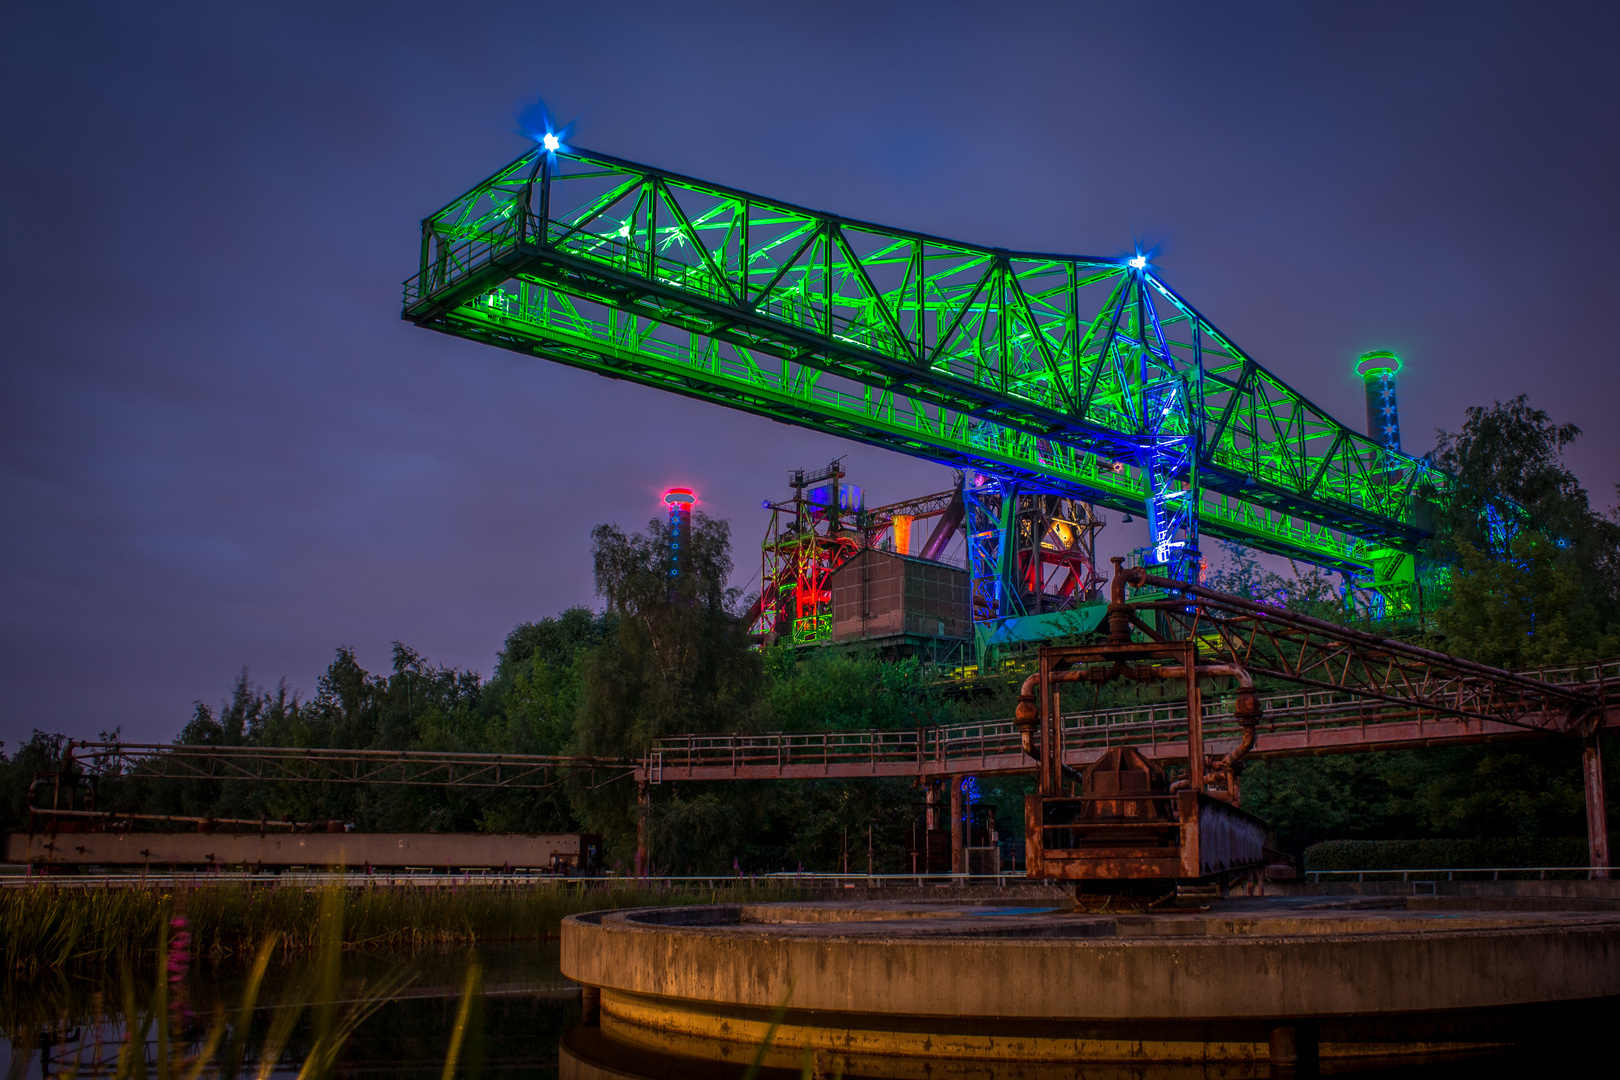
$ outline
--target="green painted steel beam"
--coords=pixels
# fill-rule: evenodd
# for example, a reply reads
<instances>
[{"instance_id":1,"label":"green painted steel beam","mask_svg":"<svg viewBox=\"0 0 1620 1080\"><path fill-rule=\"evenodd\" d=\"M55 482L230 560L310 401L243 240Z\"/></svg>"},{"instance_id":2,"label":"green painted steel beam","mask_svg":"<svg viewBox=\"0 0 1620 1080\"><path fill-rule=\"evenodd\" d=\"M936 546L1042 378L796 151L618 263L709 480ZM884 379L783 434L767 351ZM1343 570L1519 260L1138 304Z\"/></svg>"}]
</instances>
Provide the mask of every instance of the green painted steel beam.
<instances>
[{"instance_id":1,"label":"green painted steel beam","mask_svg":"<svg viewBox=\"0 0 1620 1080\"><path fill-rule=\"evenodd\" d=\"M1333 567L1366 569L1375 548L1410 548L1425 535L1411 496L1420 481L1443 484L1421 461L1388 451L1338 423L1246 355L1149 271L1132 270L1119 260L1003 251L853 221L583 151L524 156L423 222L420 270L405 285L404 317L429 328L961 467L987 472L1124 511L1139 512L1147 493L1140 460L1142 395L1159 379L1183 380L1197 411L1199 511L1205 533Z\"/></svg>"}]
</instances>

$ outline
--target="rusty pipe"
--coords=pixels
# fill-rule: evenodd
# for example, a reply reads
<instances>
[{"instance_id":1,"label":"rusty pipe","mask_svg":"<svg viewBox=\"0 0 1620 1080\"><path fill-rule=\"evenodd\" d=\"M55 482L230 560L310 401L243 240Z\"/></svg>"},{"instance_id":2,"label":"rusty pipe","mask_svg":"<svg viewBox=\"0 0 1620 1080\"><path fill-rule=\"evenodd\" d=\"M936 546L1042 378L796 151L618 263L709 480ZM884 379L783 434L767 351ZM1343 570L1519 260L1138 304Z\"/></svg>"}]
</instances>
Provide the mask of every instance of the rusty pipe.
<instances>
[{"instance_id":1,"label":"rusty pipe","mask_svg":"<svg viewBox=\"0 0 1620 1080\"><path fill-rule=\"evenodd\" d=\"M1235 677L1240 684L1234 711L1240 728L1240 744L1211 766L1206 775L1222 777L1233 805L1238 805L1239 793L1236 765L1251 752L1255 744L1260 710L1259 700L1250 673L1238 664L1199 664L1194 669L1199 677ZM1162 678L1181 678L1186 676L1186 666L1155 668ZM1171 793L1190 787L1190 781L1184 779L1172 782Z\"/></svg>"},{"instance_id":2,"label":"rusty pipe","mask_svg":"<svg viewBox=\"0 0 1620 1080\"><path fill-rule=\"evenodd\" d=\"M1124 561L1123 557L1113 557L1114 574L1110 583L1110 597L1106 615L1109 629L1108 636L1109 643L1115 645L1124 644L1130 641L1130 610L1126 605L1125 588L1128 573L1123 566Z\"/></svg>"},{"instance_id":3,"label":"rusty pipe","mask_svg":"<svg viewBox=\"0 0 1620 1080\"><path fill-rule=\"evenodd\" d=\"M1020 732L1022 751L1038 763L1043 759L1035 738L1035 728L1039 718L1039 710L1036 696L1041 674L1037 673L1027 677L1021 686L1018 703L1015 709L1014 721ZM1104 675L1096 669L1072 669L1048 674L1049 682L1103 681L1110 676ZM1083 779L1080 773L1060 761L1059 767L1063 775L1078 782Z\"/></svg>"},{"instance_id":4,"label":"rusty pipe","mask_svg":"<svg viewBox=\"0 0 1620 1080\"><path fill-rule=\"evenodd\" d=\"M1236 677L1239 681L1239 692L1235 702L1234 713L1240 728L1240 743L1216 765L1216 770L1228 775L1230 788L1236 801L1236 779L1235 766L1254 748L1257 732L1257 725L1260 713L1260 702L1252 678L1245 668L1234 664L1222 664L1208 667L1227 669L1220 673Z\"/></svg>"},{"instance_id":5,"label":"rusty pipe","mask_svg":"<svg viewBox=\"0 0 1620 1080\"><path fill-rule=\"evenodd\" d=\"M1016 724L1024 733L1026 752L1039 716L1037 692L1041 677L1038 672L1027 677L1021 685L1014 719ZM1049 682L1104 682L1123 675L1125 667L1124 661L1116 661L1110 665L1085 668L1074 668L1048 673Z\"/></svg>"},{"instance_id":6,"label":"rusty pipe","mask_svg":"<svg viewBox=\"0 0 1620 1080\"><path fill-rule=\"evenodd\" d=\"M1033 728L1021 728L1022 748L1025 754L1039 763L1043 760L1040 748L1035 745ZM1084 779L1082 774L1065 763L1059 762L1059 768L1065 777L1076 782L1080 782Z\"/></svg>"}]
</instances>

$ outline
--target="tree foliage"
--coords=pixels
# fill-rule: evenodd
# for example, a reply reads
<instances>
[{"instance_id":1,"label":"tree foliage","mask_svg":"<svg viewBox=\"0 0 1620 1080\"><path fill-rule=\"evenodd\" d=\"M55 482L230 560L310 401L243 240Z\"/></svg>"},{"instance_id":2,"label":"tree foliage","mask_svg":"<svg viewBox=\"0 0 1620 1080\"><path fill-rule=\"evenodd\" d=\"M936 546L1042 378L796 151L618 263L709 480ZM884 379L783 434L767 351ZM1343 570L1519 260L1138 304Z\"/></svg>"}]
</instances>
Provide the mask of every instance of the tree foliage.
<instances>
[{"instance_id":1,"label":"tree foliage","mask_svg":"<svg viewBox=\"0 0 1620 1080\"><path fill-rule=\"evenodd\" d=\"M1460 432L1440 432L1434 462L1457 479L1449 500L1441 500L1437 532L1427 557L1450 567L1449 599L1433 614L1439 649L1505 669L1569 664L1620 655L1620 523L1593 510L1587 493L1563 461L1563 453L1581 434L1575 425L1557 423L1521 395L1507 402L1468 409ZM1563 741L1255 762L1245 772L1246 801L1296 847L1324 838L1543 837L1584 833L1583 798L1576 743ZM1236 566L1270 593L1319 593L1254 571L1252 559ZM1619 757L1611 739L1606 774L1611 790L1620 795ZM1243 572L1215 587L1244 591Z\"/></svg>"},{"instance_id":2,"label":"tree foliage","mask_svg":"<svg viewBox=\"0 0 1620 1080\"><path fill-rule=\"evenodd\" d=\"M1219 541L1225 564L1207 574L1204 584L1213 589L1329 621L1344 622L1353 618L1344 590L1337 586L1328 572L1314 566L1301 567L1289 559L1290 576L1264 567L1253 550L1228 541Z\"/></svg>"},{"instance_id":3,"label":"tree foliage","mask_svg":"<svg viewBox=\"0 0 1620 1080\"><path fill-rule=\"evenodd\" d=\"M1526 667L1583 661L1620 653L1620 523L1593 510L1588 494L1562 460L1563 451L1581 435L1575 424L1558 424L1521 395L1507 402L1469 409L1459 433L1440 432L1434 461L1457 479L1454 493L1446 502L1431 553L1452 566L1450 603L1436 614L1446 649L1495 666Z\"/></svg>"},{"instance_id":4,"label":"tree foliage","mask_svg":"<svg viewBox=\"0 0 1620 1080\"><path fill-rule=\"evenodd\" d=\"M672 573L670 526L655 518L641 534L629 534L610 524L593 530L595 586L614 622L615 631L585 657L573 749L585 755L641 760L658 737L677 733L746 730L753 726L763 670L735 611L739 595L726 584L732 569L729 525L699 512L681 546L679 573ZM610 852L626 860L634 849L638 815L635 790L627 783L601 787L579 778L570 788L574 808L591 831L602 833ZM699 819L720 826L727 823L694 807ZM719 834L698 832L695 837L724 838Z\"/></svg>"},{"instance_id":5,"label":"tree foliage","mask_svg":"<svg viewBox=\"0 0 1620 1080\"><path fill-rule=\"evenodd\" d=\"M339 648L307 701L282 684L266 690L242 670L224 702L197 705L176 741L193 744L587 755L639 760L659 737L692 732L901 730L1011 715L1015 684L973 699L947 696L924 665L849 648L752 648L739 615L727 524L698 513L681 549L681 573L671 575L669 527L657 519L637 535L606 524L593 531L593 571L602 612L579 607L515 627L503 642L490 677L436 664L397 642L387 672L367 672L350 647ZM1438 647L1507 668L1620 656L1620 523L1597 512L1561 458L1579 430L1553 421L1522 398L1469 411L1458 434L1441 433L1435 462L1459 479L1428 555L1452 566L1451 604L1437 613ZM1582 796L1574 744L1547 742L1251 762L1244 776L1245 804L1274 824L1293 850L1323 838L1546 837L1581 832ZM652 789L648 833L655 868L692 873L809 869L866 866L868 837L875 869L906 872L922 816L923 791L905 780L667 783ZM125 778L104 791L104 804L151 812L246 818L342 819L366 830L594 831L604 834L611 859L629 864L640 812L633 782L599 775L544 792ZM1242 548L1228 547L1224 564L1206 579L1212 587L1337 622L1356 619L1337 580L1323 571L1291 565L1286 576ZM24 825L27 785L62 765L63 737L39 732L0 761L0 809L12 829ZM980 778L1006 836L1020 835L1027 776ZM1099 686L1064 697L1070 708L1103 707L1169 691L1135 684ZM1606 773L1620 806L1620 740L1610 740Z\"/></svg>"},{"instance_id":6,"label":"tree foliage","mask_svg":"<svg viewBox=\"0 0 1620 1080\"><path fill-rule=\"evenodd\" d=\"M669 526L655 518L640 535L630 535L609 524L593 530L595 585L615 623L615 632L591 653L586 663L575 748L583 754L641 758L659 735L745 729L752 720L763 670L734 609L739 594L725 585L732 569L728 523L697 513L681 549L681 573L671 575Z\"/></svg>"}]
</instances>

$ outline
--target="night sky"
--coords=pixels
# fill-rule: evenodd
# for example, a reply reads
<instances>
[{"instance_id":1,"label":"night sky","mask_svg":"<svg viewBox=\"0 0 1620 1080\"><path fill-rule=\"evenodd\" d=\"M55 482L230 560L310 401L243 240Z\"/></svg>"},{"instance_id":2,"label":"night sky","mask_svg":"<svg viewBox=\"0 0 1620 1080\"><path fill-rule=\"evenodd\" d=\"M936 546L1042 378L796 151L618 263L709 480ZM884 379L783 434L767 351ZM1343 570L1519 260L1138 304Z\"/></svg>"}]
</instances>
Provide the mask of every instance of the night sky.
<instances>
[{"instance_id":1,"label":"night sky","mask_svg":"<svg viewBox=\"0 0 1620 1080\"><path fill-rule=\"evenodd\" d=\"M576 127L578 145L857 218L998 246L1110 256L1156 244L1158 272L1255 358L1355 428L1365 421L1353 359L1368 348L1393 348L1406 359L1400 402L1407 450L1422 453L1472 405L1520 394L1586 433L1568 460L1601 508L1613 506L1620 467L1615 313L1620 222L1620 8L1613 5L755 3L613 4L9 5L0 37L0 277L0 734L9 750L34 727L84 737L121 725L127 739L171 739L198 700L219 702L240 668L308 695L340 643L380 670L397 638L438 662L485 672L514 624L592 602L588 531L601 521L641 528L668 484L687 484L736 531L740 585L756 585L762 499L783 497L787 472L845 455L851 479L882 503L949 486L947 469L428 332L399 320L400 282L414 271L421 218L527 148L514 119L539 94ZM1099 555L1120 553L1144 537L1116 524L1101 534Z\"/></svg>"}]
</instances>

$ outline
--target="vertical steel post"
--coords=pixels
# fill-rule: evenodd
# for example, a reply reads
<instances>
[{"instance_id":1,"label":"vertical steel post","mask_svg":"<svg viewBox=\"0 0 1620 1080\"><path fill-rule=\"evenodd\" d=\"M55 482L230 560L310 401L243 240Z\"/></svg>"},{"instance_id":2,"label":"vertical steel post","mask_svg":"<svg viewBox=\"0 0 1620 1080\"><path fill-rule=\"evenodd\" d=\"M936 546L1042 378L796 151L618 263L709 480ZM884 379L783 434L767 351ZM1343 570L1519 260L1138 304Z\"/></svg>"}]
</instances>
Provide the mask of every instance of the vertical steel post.
<instances>
[{"instance_id":1,"label":"vertical steel post","mask_svg":"<svg viewBox=\"0 0 1620 1080\"><path fill-rule=\"evenodd\" d=\"M535 242L543 246L547 243L549 231L551 186L552 176L552 157L550 153L543 153L542 163L539 219L537 223L538 231ZM527 208L520 206L520 212Z\"/></svg>"},{"instance_id":2,"label":"vertical steel post","mask_svg":"<svg viewBox=\"0 0 1620 1080\"><path fill-rule=\"evenodd\" d=\"M650 809L650 786L644 779L638 787L637 844L635 859L635 869L636 877L641 878L648 876L650 869L648 853L648 820Z\"/></svg>"},{"instance_id":3,"label":"vertical steel post","mask_svg":"<svg viewBox=\"0 0 1620 1080\"><path fill-rule=\"evenodd\" d=\"M964 873L964 841L962 793L961 776L952 774L948 779L951 786L950 799L951 821L951 873L956 874Z\"/></svg>"},{"instance_id":4,"label":"vertical steel post","mask_svg":"<svg viewBox=\"0 0 1620 1080\"><path fill-rule=\"evenodd\" d=\"M1004 617L1023 614L1020 579L1017 570L1017 526L1020 495L1016 485L1002 480L1001 486L1001 502L998 523L996 574L997 617Z\"/></svg>"},{"instance_id":5,"label":"vertical steel post","mask_svg":"<svg viewBox=\"0 0 1620 1080\"><path fill-rule=\"evenodd\" d=\"M1055 764L1053 777L1055 788L1061 795L1061 786L1063 782L1063 768L1065 750L1061 719L1061 691L1058 684L1052 684L1050 691L1050 709L1052 717L1052 739ZM1071 780L1071 794L1082 794L1073 789L1073 781Z\"/></svg>"},{"instance_id":6,"label":"vertical steel post","mask_svg":"<svg viewBox=\"0 0 1620 1080\"><path fill-rule=\"evenodd\" d=\"M1204 792L1204 755L1201 708L1201 695L1196 671L1197 655L1196 644L1189 640L1185 653L1185 666L1187 686L1188 762L1188 776L1191 788L1196 793Z\"/></svg>"},{"instance_id":7,"label":"vertical steel post","mask_svg":"<svg viewBox=\"0 0 1620 1080\"><path fill-rule=\"evenodd\" d=\"M1049 798L1061 795L1061 765L1058 755L1059 751L1055 728L1055 720L1051 706L1052 691L1050 661L1044 650L1039 659L1040 684L1039 688L1038 717L1040 735L1039 746L1042 755L1039 787L1039 795Z\"/></svg>"},{"instance_id":8,"label":"vertical steel post","mask_svg":"<svg viewBox=\"0 0 1620 1080\"><path fill-rule=\"evenodd\" d=\"M1589 877L1595 879L1609 879L1610 864L1606 807L1600 737L1595 730L1585 741L1582 753L1582 767L1589 842Z\"/></svg>"}]
</instances>

